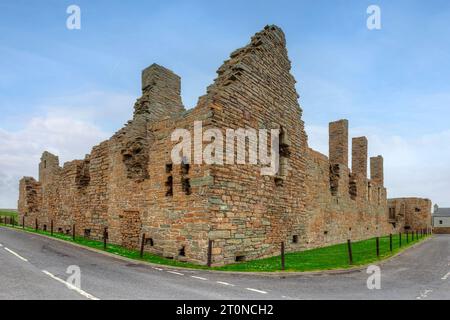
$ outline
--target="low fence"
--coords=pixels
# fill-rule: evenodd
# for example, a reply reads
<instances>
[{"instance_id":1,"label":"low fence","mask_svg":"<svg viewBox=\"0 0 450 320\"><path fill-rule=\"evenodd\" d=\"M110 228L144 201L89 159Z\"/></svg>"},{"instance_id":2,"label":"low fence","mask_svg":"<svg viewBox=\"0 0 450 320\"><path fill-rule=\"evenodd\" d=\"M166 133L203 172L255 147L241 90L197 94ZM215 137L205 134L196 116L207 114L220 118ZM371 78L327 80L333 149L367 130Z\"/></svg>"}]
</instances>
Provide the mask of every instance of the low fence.
<instances>
[{"instance_id":1,"label":"low fence","mask_svg":"<svg viewBox=\"0 0 450 320\"><path fill-rule=\"evenodd\" d=\"M349 239L346 243L310 250L291 253L285 253L286 242L280 242L280 257L268 258L273 262L279 258L279 269L284 270L288 269L300 263L313 269L315 265L325 268L329 265L329 267L359 265L371 262L391 255L403 247L411 244L423 238L432 234L431 228L418 230L411 230L404 233L395 234L354 242ZM20 224L18 224L17 217L9 216L0 216L0 224L26 229L24 216ZM212 267L212 250L214 246L214 242L209 239L208 244L206 266ZM147 240L153 239L147 239L145 233L140 236L139 251L139 257L143 257ZM105 227L102 235L103 249L107 251L109 238L107 226ZM50 225L50 230L41 230L53 235L53 233L71 237L66 233L54 232L54 224L52 219ZM76 225L72 225L71 239L75 242L77 238L90 239L89 237L76 236ZM38 218L33 223L34 228L26 228L40 232ZM264 260L253 260L251 264L266 263Z\"/></svg>"},{"instance_id":2,"label":"low fence","mask_svg":"<svg viewBox=\"0 0 450 320\"><path fill-rule=\"evenodd\" d=\"M299 262L304 265L315 266L320 266L322 269L326 269L327 265L331 267L340 266L342 267L354 265L363 265L392 255L400 249L410 245L432 234L432 229L422 229L418 230L411 230L404 233L392 234L385 236L368 239L354 242L349 239L346 243L334 245L327 247L294 253L285 254L284 250L285 244L281 242L280 263L281 270L285 270Z\"/></svg>"}]
</instances>

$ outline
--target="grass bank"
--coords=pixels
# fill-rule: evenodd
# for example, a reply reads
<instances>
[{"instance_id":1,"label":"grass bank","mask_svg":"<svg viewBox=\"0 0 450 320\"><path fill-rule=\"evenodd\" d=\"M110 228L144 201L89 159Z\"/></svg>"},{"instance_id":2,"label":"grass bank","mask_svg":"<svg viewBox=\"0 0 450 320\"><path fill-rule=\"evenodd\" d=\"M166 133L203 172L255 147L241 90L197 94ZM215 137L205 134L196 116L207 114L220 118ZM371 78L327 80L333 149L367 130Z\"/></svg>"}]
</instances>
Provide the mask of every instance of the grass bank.
<instances>
[{"instance_id":1,"label":"grass bank","mask_svg":"<svg viewBox=\"0 0 450 320\"><path fill-rule=\"evenodd\" d=\"M379 238L379 256L377 256L376 242L376 238L353 242L351 246L353 259L353 263L350 265L349 260L348 247L347 243L293 253L287 253L285 256L285 270L290 272L318 271L323 270L346 269L357 266L361 266L381 261L392 256L429 237L428 235L419 236L415 236L413 241L411 234L402 234L401 240L399 235L392 235L392 252L391 249L391 242L389 236ZM136 260L148 262L167 266L224 271L255 272L274 272L281 271L281 260L280 256L232 264L220 267L215 267L209 268L204 265L198 265L165 258L149 253L145 253L142 259L138 250L130 250L117 245L107 244L106 252ZM104 251L103 242L88 239L81 237L76 237L74 241L70 235L55 233L51 236L50 232L26 228L24 229L28 232L41 234L69 242L74 242L80 245ZM19 225L15 229L23 229Z\"/></svg>"}]
</instances>

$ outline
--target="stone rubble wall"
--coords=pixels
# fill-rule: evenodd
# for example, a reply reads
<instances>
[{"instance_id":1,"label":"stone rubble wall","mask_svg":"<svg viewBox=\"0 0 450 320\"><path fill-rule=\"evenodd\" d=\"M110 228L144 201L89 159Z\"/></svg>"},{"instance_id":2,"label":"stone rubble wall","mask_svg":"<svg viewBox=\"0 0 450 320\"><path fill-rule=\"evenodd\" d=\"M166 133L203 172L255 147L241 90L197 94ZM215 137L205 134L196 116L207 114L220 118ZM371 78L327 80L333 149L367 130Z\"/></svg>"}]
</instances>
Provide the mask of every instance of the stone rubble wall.
<instances>
[{"instance_id":1,"label":"stone rubble wall","mask_svg":"<svg viewBox=\"0 0 450 320\"><path fill-rule=\"evenodd\" d=\"M390 220L393 224L394 222L402 232L409 231L416 231L431 228L432 225L431 210L432 205L431 200L411 197L412 198L399 198L389 199L388 204L389 212L393 215Z\"/></svg>"},{"instance_id":2,"label":"stone rubble wall","mask_svg":"<svg viewBox=\"0 0 450 320\"><path fill-rule=\"evenodd\" d=\"M366 137L354 138L352 145L352 171L348 167L348 120L341 120L330 124L330 158L309 148L295 85L287 52L284 33L277 26L268 26L252 37L248 45L233 52L217 72L218 76L199 99L196 108L186 111L180 99L181 84L178 76L166 68L153 64L142 72L142 95L135 103L133 119L109 139L94 147L86 159L67 162L60 168L58 157L47 152L43 154L39 168L39 181L24 177L20 183L19 216L25 216L27 226L33 227L37 218L41 229L53 222L55 231L71 233L75 224L76 235L101 240L105 229L108 233L108 241L138 250L142 234L146 235L145 250L164 257L201 264L207 261L209 239L213 240L212 263L219 265L277 255L283 241L287 251L296 251L345 241L349 238L357 240L398 231L400 227L388 221L387 193L384 187L383 157L371 158L371 179L367 179L367 141ZM203 129L219 128L224 137L228 128L280 129L280 169L274 177L261 175L262 164L172 164L171 151L177 141L170 141L174 129L186 129L194 138L194 121L202 121ZM203 148L211 142L203 141ZM233 155L239 155L236 147Z\"/></svg>"}]
</instances>

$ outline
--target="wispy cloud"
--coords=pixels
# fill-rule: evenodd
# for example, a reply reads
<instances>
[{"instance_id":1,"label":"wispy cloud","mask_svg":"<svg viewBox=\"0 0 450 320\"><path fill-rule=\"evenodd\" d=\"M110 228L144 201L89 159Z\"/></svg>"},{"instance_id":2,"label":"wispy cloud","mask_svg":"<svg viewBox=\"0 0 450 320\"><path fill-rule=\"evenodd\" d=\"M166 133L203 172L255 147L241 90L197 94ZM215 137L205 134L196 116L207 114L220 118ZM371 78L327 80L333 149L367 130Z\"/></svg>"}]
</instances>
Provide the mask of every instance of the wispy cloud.
<instances>
[{"instance_id":1,"label":"wispy cloud","mask_svg":"<svg viewBox=\"0 0 450 320\"><path fill-rule=\"evenodd\" d=\"M0 129L0 207L15 207L17 203L19 179L23 176L32 176L37 177L39 160L42 152L46 150L58 155L62 164L67 161L84 158L85 154L90 153L93 146L110 137L114 131L120 128L125 121L131 117L132 105L128 96L105 92L93 92L75 97L61 97L49 99L52 103L41 106L42 116L36 116L24 121L22 129L15 131ZM116 123L117 127L106 130L103 122Z\"/></svg>"}]
</instances>

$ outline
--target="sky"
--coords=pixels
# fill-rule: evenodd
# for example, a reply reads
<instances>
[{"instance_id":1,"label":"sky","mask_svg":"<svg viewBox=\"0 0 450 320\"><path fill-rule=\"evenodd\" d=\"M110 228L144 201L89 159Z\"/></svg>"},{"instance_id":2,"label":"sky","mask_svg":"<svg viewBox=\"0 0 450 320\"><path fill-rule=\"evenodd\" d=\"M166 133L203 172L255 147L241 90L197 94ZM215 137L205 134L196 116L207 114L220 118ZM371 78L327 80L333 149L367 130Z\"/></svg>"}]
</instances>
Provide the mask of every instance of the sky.
<instances>
[{"instance_id":1,"label":"sky","mask_svg":"<svg viewBox=\"0 0 450 320\"><path fill-rule=\"evenodd\" d=\"M17 204L19 179L23 176L37 176L39 159L44 149L57 154L62 162L84 158L94 145L108 138L132 117L134 101L141 95L140 80L141 71L153 63L163 65L182 77L182 100L187 108L194 107L216 76L216 71L232 51L247 44L251 36L268 24L276 24L285 31L293 75L296 79L310 146L324 154L328 154L328 122L344 118L349 119L351 136L368 136L370 156L383 155L385 160L385 182L389 197L415 196L428 198L443 207L450 206L450 4L447 0L420 1L410 0L367 1L363 0L229 1L194 1L44 0L40 1L2 0L0 4L0 208L15 208ZM69 15L66 11L71 4L81 8L81 30L69 30L66 25ZM381 11L381 30L367 29L368 5L378 5Z\"/></svg>"}]
</instances>

